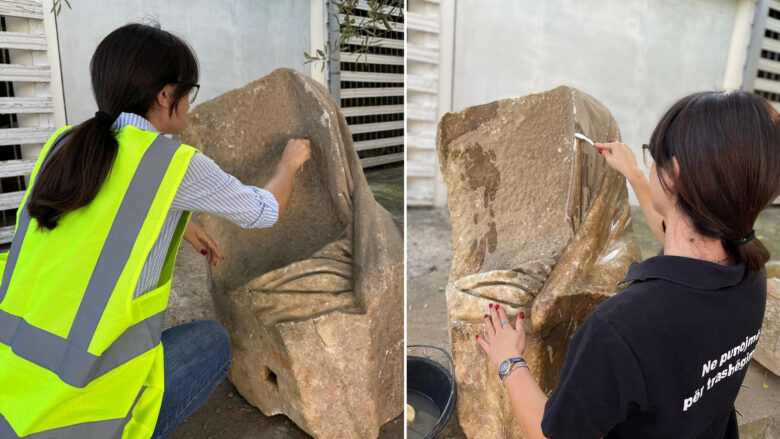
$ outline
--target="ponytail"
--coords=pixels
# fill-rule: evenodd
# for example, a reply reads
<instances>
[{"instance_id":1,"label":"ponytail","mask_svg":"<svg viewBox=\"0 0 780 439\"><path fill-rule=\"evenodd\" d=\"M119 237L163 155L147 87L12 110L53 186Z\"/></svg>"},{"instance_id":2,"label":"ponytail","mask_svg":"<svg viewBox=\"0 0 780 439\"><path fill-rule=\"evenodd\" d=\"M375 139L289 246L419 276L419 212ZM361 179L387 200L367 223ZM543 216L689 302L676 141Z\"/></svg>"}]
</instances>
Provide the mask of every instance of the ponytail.
<instances>
[{"instance_id":1,"label":"ponytail","mask_svg":"<svg viewBox=\"0 0 780 439\"><path fill-rule=\"evenodd\" d=\"M761 241L756 238L745 244L736 248L725 247L733 254L737 254L744 263L747 271L752 272L761 270L770 259L770 254Z\"/></svg>"},{"instance_id":2,"label":"ponytail","mask_svg":"<svg viewBox=\"0 0 780 439\"><path fill-rule=\"evenodd\" d=\"M723 247L730 253L734 255L744 263L747 271L758 271L764 267L769 260L771 256L769 252L763 244L755 236L753 229L747 237L740 239L723 239Z\"/></svg>"},{"instance_id":3,"label":"ponytail","mask_svg":"<svg viewBox=\"0 0 780 439\"><path fill-rule=\"evenodd\" d=\"M39 231L53 229L64 214L84 206L93 200L112 167L118 150L118 144L111 127L113 118L103 112L73 128L61 149L50 158L46 165L46 173L40 170L27 203L27 208L31 217L37 219Z\"/></svg>"}]
</instances>

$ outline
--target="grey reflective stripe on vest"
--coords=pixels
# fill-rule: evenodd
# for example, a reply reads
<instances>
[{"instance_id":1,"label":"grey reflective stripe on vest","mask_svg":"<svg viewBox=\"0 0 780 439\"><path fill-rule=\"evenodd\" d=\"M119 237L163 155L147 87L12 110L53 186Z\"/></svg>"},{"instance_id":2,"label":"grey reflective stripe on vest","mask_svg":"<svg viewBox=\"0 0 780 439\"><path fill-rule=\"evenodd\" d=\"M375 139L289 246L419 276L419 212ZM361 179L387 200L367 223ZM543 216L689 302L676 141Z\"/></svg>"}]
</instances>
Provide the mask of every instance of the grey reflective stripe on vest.
<instances>
[{"instance_id":1,"label":"grey reflective stripe on vest","mask_svg":"<svg viewBox=\"0 0 780 439\"><path fill-rule=\"evenodd\" d=\"M15 354L54 373L64 382L72 386L82 388L104 374L153 348L159 343L164 319L164 310L127 328L100 356L96 356L60 337L32 326L23 319L0 310L0 342L10 346Z\"/></svg>"},{"instance_id":2,"label":"grey reflective stripe on vest","mask_svg":"<svg viewBox=\"0 0 780 439\"><path fill-rule=\"evenodd\" d=\"M62 427L40 432L21 437L17 435L2 414L0 414L0 438L5 439L103 439L121 439L125 427L132 417L132 411L146 388L142 387L124 418L119 418L100 421L89 422Z\"/></svg>"},{"instance_id":3,"label":"grey reflective stripe on vest","mask_svg":"<svg viewBox=\"0 0 780 439\"><path fill-rule=\"evenodd\" d=\"M19 214L19 218L9 251L7 258L5 267L0 285L0 302L2 302L7 292L11 275L15 266L21 247L22 242L27 232L30 220L29 214L25 203ZM60 134L55 140L40 165L38 175L43 167L55 152L66 143L63 141L71 129L67 129Z\"/></svg>"},{"instance_id":4,"label":"grey reflective stripe on vest","mask_svg":"<svg viewBox=\"0 0 780 439\"><path fill-rule=\"evenodd\" d=\"M159 134L145 152L127 189L100 253L71 328L67 339L55 335L30 325L22 318L0 311L0 341L10 346L15 354L55 373L66 383L76 387L83 387L104 373L154 347L159 343L164 311L128 328L100 357L90 354L87 350L109 299L129 258L131 251L170 163L180 144ZM14 266L7 263L5 271L12 273ZM17 247L21 248L22 234Z\"/></svg>"}]
</instances>

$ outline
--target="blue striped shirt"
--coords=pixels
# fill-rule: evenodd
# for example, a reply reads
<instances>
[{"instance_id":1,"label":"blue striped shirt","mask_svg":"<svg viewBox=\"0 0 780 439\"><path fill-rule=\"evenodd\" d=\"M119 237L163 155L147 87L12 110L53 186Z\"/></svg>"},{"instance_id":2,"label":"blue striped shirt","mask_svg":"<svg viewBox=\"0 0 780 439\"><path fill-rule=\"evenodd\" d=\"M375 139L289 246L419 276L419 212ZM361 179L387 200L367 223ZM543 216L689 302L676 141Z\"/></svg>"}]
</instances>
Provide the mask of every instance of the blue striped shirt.
<instances>
[{"instance_id":1,"label":"blue striped shirt","mask_svg":"<svg viewBox=\"0 0 780 439\"><path fill-rule=\"evenodd\" d=\"M158 286L160 275L167 251L181 215L183 211L204 212L223 218L243 228L262 228L272 226L278 218L279 207L276 199L268 190L244 184L231 175L226 173L211 159L203 154L196 153L192 158L181 183L156 241L146 260L136 287L133 297L137 297L154 289ZM131 113L121 113L111 128L118 130L127 125L131 125L142 130L157 132L154 126L142 116Z\"/></svg>"}]
</instances>

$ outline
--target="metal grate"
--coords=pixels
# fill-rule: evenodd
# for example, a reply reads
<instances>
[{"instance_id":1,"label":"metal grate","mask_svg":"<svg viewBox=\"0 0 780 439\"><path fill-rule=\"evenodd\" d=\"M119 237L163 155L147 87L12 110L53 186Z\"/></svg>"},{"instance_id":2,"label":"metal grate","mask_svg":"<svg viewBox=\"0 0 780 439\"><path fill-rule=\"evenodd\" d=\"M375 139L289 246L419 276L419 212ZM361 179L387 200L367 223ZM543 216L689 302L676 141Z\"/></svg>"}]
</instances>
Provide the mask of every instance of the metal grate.
<instances>
[{"instance_id":1,"label":"metal grate","mask_svg":"<svg viewBox=\"0 0 780 439\"><path fill-rule=\"evenodd\" d=\"M338 55L338 60L330 62L330 92L339 103L353 137L354 144L364 168L404 161L404 48L403 17L398 14L391 18L391 31L383 30L378 31L372 45L366 52L356 53L360 40L351 41ZM366 35L361 26L361 17L368 17L369 6L364 2L360 2L352 18L356 19L354 25L359 35ZM331 39L344 25L342 16L338 21L330 14Z\"/></svg>"}]
</instances>

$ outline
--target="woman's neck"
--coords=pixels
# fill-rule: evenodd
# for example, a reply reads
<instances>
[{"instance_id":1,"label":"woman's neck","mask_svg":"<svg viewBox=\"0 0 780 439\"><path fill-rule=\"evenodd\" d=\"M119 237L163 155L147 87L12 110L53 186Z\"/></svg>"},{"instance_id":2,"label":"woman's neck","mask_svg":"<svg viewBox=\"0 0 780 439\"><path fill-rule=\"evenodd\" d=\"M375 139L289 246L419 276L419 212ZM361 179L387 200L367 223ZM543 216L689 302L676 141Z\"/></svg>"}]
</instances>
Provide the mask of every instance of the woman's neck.
<instances>
[{"instance_id":1,"label":"woman's neck","mask_svg":"<svg viewBox=\"0 0 780 439\"><path fill-rule=\"evenodd\" d=\"M162 128L164 124L161 119L162 118L159 112L150 110L146 114L142 116L153 125L158 132L165 134Z\"/></svg>"},{"instance_id":2,"label":"woman's neck","mask_svg":"<svg viewBox=\"0 0 780 439\"><path fill-rule=\"evenodd\" d=\"M675 209L665 218L666 229L664 237L664 255L675 256L680 256L703 260L724 265L731 265L734 263L733 258L724 248L720 239L706 237L696 232L689 219Z\"/></svg>"}]
</instances>

